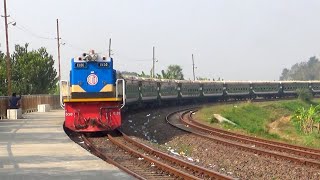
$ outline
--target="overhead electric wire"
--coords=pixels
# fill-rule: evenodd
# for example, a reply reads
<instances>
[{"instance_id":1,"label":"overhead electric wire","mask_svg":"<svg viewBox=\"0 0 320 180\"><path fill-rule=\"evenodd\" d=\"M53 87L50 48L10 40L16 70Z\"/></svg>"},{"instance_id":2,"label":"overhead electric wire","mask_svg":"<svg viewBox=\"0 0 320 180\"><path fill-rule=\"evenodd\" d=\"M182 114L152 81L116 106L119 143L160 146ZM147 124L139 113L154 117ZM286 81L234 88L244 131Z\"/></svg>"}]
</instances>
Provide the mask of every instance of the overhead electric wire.
<instances>
[{"instance_id":1,"label":"overhead electric wire","mask_svg":"<svg viewBox=\"0 0 320 180\"><path fill-rule=\"evenodd\" d=\"M55 40L55 38L41 36L35 33L27 28L19 22L20 23L15 24L15 28L16 27L20 30L26 33L28 33L34 37L41 39L51 40ZM11 19L15 22L17 22L14 18L10 16Z\"/></svg>"},{"instance_id":2,"label":"overhead electric wire","mask_svg":"<svg viewBox=\"0 0 320 180\"><path fill-rule=\"evenodd\" d=\"M41 36L37 34L30 30L19 22L19 26L17 23L15 26L18 29L33 36L34 37L39 39L52 40L56 40L56 37L52 38L53 37L49 37ZM82 51L86 51L82 48L80 48L75 46L61 38L61 40L64 42L60 45L66 45L73 49ZM16 22L16 20L14 18L10 17L12 20Z\"/></svg>"},{"instance_id":3,"label":"overhead electric wire","mask_svg":"<svg viewBox=\"0 0 320 180\"><path fill-rule=\"evenodd\" d=\"M28 33L34 37L36 38L50 40L55 40L55 38L52 38L40 36L36 34L31 31L24 28L22 26L16 25L16 28L24 32Z\"/></svg>"},{"instance_id":4,"label":"overhead electric wire","mask_svg":"<svg viewBox=\"0 0 320 180\"><path fill-rule=\"evenodd\" d=\"M63 43L62 45L64 45L68 46L73 49L78 50L85 52L87 51L83 49L73 45L70 43L61 38L61 39Z\"/></svg>"}]
</instances>

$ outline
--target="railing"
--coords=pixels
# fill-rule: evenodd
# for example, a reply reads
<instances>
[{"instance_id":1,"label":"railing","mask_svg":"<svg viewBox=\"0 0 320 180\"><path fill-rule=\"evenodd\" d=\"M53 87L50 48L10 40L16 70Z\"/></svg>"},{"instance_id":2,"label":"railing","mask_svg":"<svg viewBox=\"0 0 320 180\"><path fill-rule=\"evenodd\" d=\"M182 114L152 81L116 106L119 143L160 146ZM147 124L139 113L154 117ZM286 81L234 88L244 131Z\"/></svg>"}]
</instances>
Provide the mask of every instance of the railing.
<instances>
[{"instance_id":1,"label":"railing","mask_svg":"<svg viewBox=\"0 0 320 180\"><path fill-rule=\"evenodd\" d=\"M20 101L22 112L25 113L37 111L37 106L40 104L50 104L50 105L53 109L60 108L60 100L59 95L23 95ZM8 103L9 97L7 96L0 96L0 119L5 119L6 117L6 111L8 108Z\"/></svg>"}]
</instances>

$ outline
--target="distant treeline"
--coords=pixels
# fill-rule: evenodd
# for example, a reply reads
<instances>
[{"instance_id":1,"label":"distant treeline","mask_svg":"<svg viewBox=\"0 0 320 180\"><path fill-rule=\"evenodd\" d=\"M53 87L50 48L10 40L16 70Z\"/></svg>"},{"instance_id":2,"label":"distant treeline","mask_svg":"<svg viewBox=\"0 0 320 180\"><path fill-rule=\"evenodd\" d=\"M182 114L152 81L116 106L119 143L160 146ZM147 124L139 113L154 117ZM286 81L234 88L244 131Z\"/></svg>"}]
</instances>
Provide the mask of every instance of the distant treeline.
<instances>
[{"instance_id":1,"label":"distant treeline","mask_svg":"<svg viewBox=\"0 0 320 180\"><path fill-rule=\"evenodd\" d=\"M179 65L169 65L166 70L161 70L161 74L156 74L152 77L159 79L171 79L180 80L184 80L184 76L182 67ZM147 78L151 78L152 76L152 68L150 71L150 74L148 74L143 71L140 74L136 72L130 72L126 71L118 72L118 77L121 78L124 76L130 76ZM215 80L213 77L212 79L205 77L196 77L196 80L216 81ZM218 81L223 81L223 79L219 77L217 80Z\"/></svg>"},{"instance_id":2,"label":"distant treeline","mask_svg":"<svg viewBox=\"0 0 320 180\"><path fill-rule=\"evenodd\" d=\"M280 80L320 80L320 61L314 56L315 57L311 57L307 62L302 62L294 64L291 68L292 69L286 69L288 68L283 69L282 73L280 77Z\"/></svg>"}]
</instances>

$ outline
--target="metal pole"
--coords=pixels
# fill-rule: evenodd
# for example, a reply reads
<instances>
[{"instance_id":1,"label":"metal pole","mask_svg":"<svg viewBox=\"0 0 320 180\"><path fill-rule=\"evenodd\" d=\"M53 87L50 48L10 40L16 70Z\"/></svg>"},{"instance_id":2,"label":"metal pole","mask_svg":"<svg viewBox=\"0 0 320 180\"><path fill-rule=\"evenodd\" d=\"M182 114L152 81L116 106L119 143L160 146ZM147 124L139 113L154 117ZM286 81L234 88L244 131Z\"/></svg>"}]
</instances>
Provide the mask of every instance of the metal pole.
<instances>
[{"instance_id":1,"label":"metal pole","mask_svg":"<svg viewBox=\"0 0 320 180\"><path fill-rule=\"evenodd\" d=\"M8 26L7 17L10 17L8 16L7 15L6 0L4 0L4 12L5 24L6 40L6 58L7 74L6 72L7 76L8 90L8 95L9 97L12 93L11 84L11 63L9 49L8 31Z\"/></svg>"},{"instance_id":2,"label":"metal pole","mask_svg":"<svg viewBox=\"0 0 320 180\"><path fill-rule=\"evenodd\" d=\"M109 40L109 56L111 59L111 37Z\"/></svg>"},{"instance_id":3,"label":"metal pole","mask_svg":"<svg viewBox=\"0 0 320 180\"><path fill-rule=\"evenodd\" d=\"M57 37L58 51L58 65L59 77L58 75L59 82L61 80L61 76L60 61L60 43L59 28L59 20L58 19L56 20L57 24Z\"/></svg>"},{"instance_id":4,"label":"metal pole","mask_svg":"<svg viewBox=\"0 0 320 180\"><path fill-rule=\"evenodd\" d=\"M153 45L153 61L152 72L152 76L150 77L154 78L155 70L155 48Z\"/></svg>"},{"instance_id":5,"label":"metal pole","mask_svg":"<svg viewBox=\"0 0 320 180\"><path fill-rule=\"evenodd\" d=\"M193 78L195 82L195 70L194 57L192 53L192 57L193 69Z\"/></svg>"}]
</instances>

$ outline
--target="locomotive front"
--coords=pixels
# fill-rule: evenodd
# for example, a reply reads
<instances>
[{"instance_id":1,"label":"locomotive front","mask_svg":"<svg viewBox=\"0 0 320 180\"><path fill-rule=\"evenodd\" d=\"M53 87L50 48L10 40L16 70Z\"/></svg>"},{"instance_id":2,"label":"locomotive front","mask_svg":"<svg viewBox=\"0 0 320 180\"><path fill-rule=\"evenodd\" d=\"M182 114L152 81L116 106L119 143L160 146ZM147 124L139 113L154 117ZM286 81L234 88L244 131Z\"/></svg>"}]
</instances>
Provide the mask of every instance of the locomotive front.
<instances>
[{"instance_id":1,"label":"locomotive front","mask_svg":"<svg viewBox=\"0 0 320 180\"><path fill-rule=\"evenodd\" d=\"M92 51L89 53L85 53L81 56L77 58L73 58L71 61L70 82L69 84L70 92L68 95L63 97L63 101L65 110L65 126L73 131L82 132L92 132L113 130L121 125L121 109L124 105L125 93L120 91L124 91L124 80L116 80L116 72L113 68L113 59L100 56Z\"/></svg>"}]
</instances>

